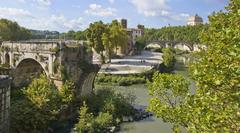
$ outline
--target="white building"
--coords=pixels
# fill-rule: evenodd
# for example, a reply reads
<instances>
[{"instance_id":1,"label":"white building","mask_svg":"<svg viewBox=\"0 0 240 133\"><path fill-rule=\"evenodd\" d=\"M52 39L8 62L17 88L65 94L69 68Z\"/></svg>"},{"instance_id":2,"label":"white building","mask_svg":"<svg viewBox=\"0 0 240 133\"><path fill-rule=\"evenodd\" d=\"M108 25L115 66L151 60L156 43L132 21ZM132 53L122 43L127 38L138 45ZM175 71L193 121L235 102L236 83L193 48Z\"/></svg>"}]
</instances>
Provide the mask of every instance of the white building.
<instances>
[{"instance_id":1,"label":"white building","mask_svg":"<svg viewBox=\"0 0 240 133\"><path fill-rule=\"evenodd\" d=\"M195 26L193 25L203 24L203 19L199 16L196 14L195 16L191 16L188 20L187 24L190 25Z\"/></svg>"}]
</instances>

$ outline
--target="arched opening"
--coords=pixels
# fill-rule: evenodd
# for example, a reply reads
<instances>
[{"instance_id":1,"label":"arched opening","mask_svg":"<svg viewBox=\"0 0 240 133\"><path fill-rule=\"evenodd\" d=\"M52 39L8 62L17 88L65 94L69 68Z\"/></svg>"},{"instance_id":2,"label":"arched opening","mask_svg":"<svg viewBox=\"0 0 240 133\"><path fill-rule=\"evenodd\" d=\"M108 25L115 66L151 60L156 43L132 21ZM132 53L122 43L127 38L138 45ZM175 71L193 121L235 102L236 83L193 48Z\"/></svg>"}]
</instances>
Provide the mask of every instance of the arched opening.
<instances>
[{"instance_id":1,"label":"arched opening","mask_svg":"<svg viewBox=\"0 0 240 133\"><path fill-rule=\"evenodd\" d=\"M156 52L161 52L164 47L162 44L158 43L151 43L147 45L146 45L144 49L144 50Z\"/></svg>"},{"instance_id":2,"label":"arched opening","mask_svg":"<svg viewBox=\"0 0 240 133\"><path fill-rule=\"evenodd\" d=\"M10 66L10 57L8 53L6 53L5 56L5 66L8 67Z\"/></svg>"},{"instance_id":3,"label":"arched opening","mask_svg":"<svg viewBox=\"0 0 240 133\"><path fill-rule=\"evenodd\" d=\"M43 68L40 63L33 59L25 59L23 60L19 63L14 71L13 76L13 86L17 88L19 87L23 87L27 85L31 82L33 78L37 78L38 77L42 74L46 74Z\"/></svg>"}]
</instances>

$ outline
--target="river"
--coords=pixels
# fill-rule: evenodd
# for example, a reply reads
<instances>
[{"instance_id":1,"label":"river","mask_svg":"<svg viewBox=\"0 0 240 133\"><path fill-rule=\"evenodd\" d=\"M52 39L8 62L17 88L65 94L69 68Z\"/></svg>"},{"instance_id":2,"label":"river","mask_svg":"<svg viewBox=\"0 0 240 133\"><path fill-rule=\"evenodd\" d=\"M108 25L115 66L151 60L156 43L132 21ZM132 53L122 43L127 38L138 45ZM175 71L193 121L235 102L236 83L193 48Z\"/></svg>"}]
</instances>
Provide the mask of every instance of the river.
<instances>
[{"instance_id":1,"label":"river","mask_svg":"<svg viewBox=\"0 0 240 133\"><path fill-rule=\"evenodd\" d=\"M169 123L164 123L162 119L154 117L151 117L144 120L135 122L127 123L123 123L121 126L121 131L118 133L172 133L172 125ZM139 85L134 85L126 87L118 86L111 86L109 87L114 87L115 90L119 92L124 94L129 93L136 96L136 99L135 104L139 106L147 107L149 103L148 102L150 98L150 95L149 97L147 86L143 84ZM187 79L189 80L188 75L187 68L182 65L182 63L177 63L176 66L177 66L175 72L176 73L183 75ZM192 88L194 87L194 83L192 81L191 84L190 88ZM101 87L97 85L96 87Z\"/></svg>"}]
</instances>

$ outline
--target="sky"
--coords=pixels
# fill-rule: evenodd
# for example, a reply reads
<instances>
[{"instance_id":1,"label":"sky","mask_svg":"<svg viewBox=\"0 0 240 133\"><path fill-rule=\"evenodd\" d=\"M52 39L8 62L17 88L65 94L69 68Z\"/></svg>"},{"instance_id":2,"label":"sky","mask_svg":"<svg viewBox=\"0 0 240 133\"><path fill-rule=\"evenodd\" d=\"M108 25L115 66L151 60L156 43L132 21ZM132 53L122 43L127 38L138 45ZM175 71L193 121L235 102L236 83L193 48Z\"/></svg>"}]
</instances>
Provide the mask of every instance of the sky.
<instances>
[{"instance_id":1,"label":"sky","mask_svg":"<svg viewBox=\"0 0 240 133\"><path fill-rule=\"evenodd\" d=\"M88 27L90 23L101 20L108 23L115 19L119 19L124 18L128 20L128 27L135 28L138 24L142 24L149 28L158 28L169 25L186 25L188 17L197 14L203 18L205 23L208 21L208 17L213 11L217 11L224 10L224 7L228 4L228 0L0 0L0 18L6 18L18 22L20 25L30 29L45 30L52 30L56 31L65 32L69 30L83 30Z\"/></svg>"}]
</instances>

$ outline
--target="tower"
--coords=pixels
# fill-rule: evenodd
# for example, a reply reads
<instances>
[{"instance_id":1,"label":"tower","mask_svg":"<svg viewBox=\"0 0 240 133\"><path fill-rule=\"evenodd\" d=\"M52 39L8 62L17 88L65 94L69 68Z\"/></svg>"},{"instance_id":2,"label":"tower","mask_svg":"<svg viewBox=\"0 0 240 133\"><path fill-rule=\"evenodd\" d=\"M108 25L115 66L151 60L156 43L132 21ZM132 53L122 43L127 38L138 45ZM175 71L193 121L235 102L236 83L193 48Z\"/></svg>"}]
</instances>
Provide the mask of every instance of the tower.
<instances>
[{"instance_id":1,"label":"tower","mask_svg":"<svg viewBox=\"0 0 240 133\"><path fill-rule=\"evenodd\" d=\"M123 28L127 29L127 19L121 19L121 24Z\"/></svg>"}]
</instances>

